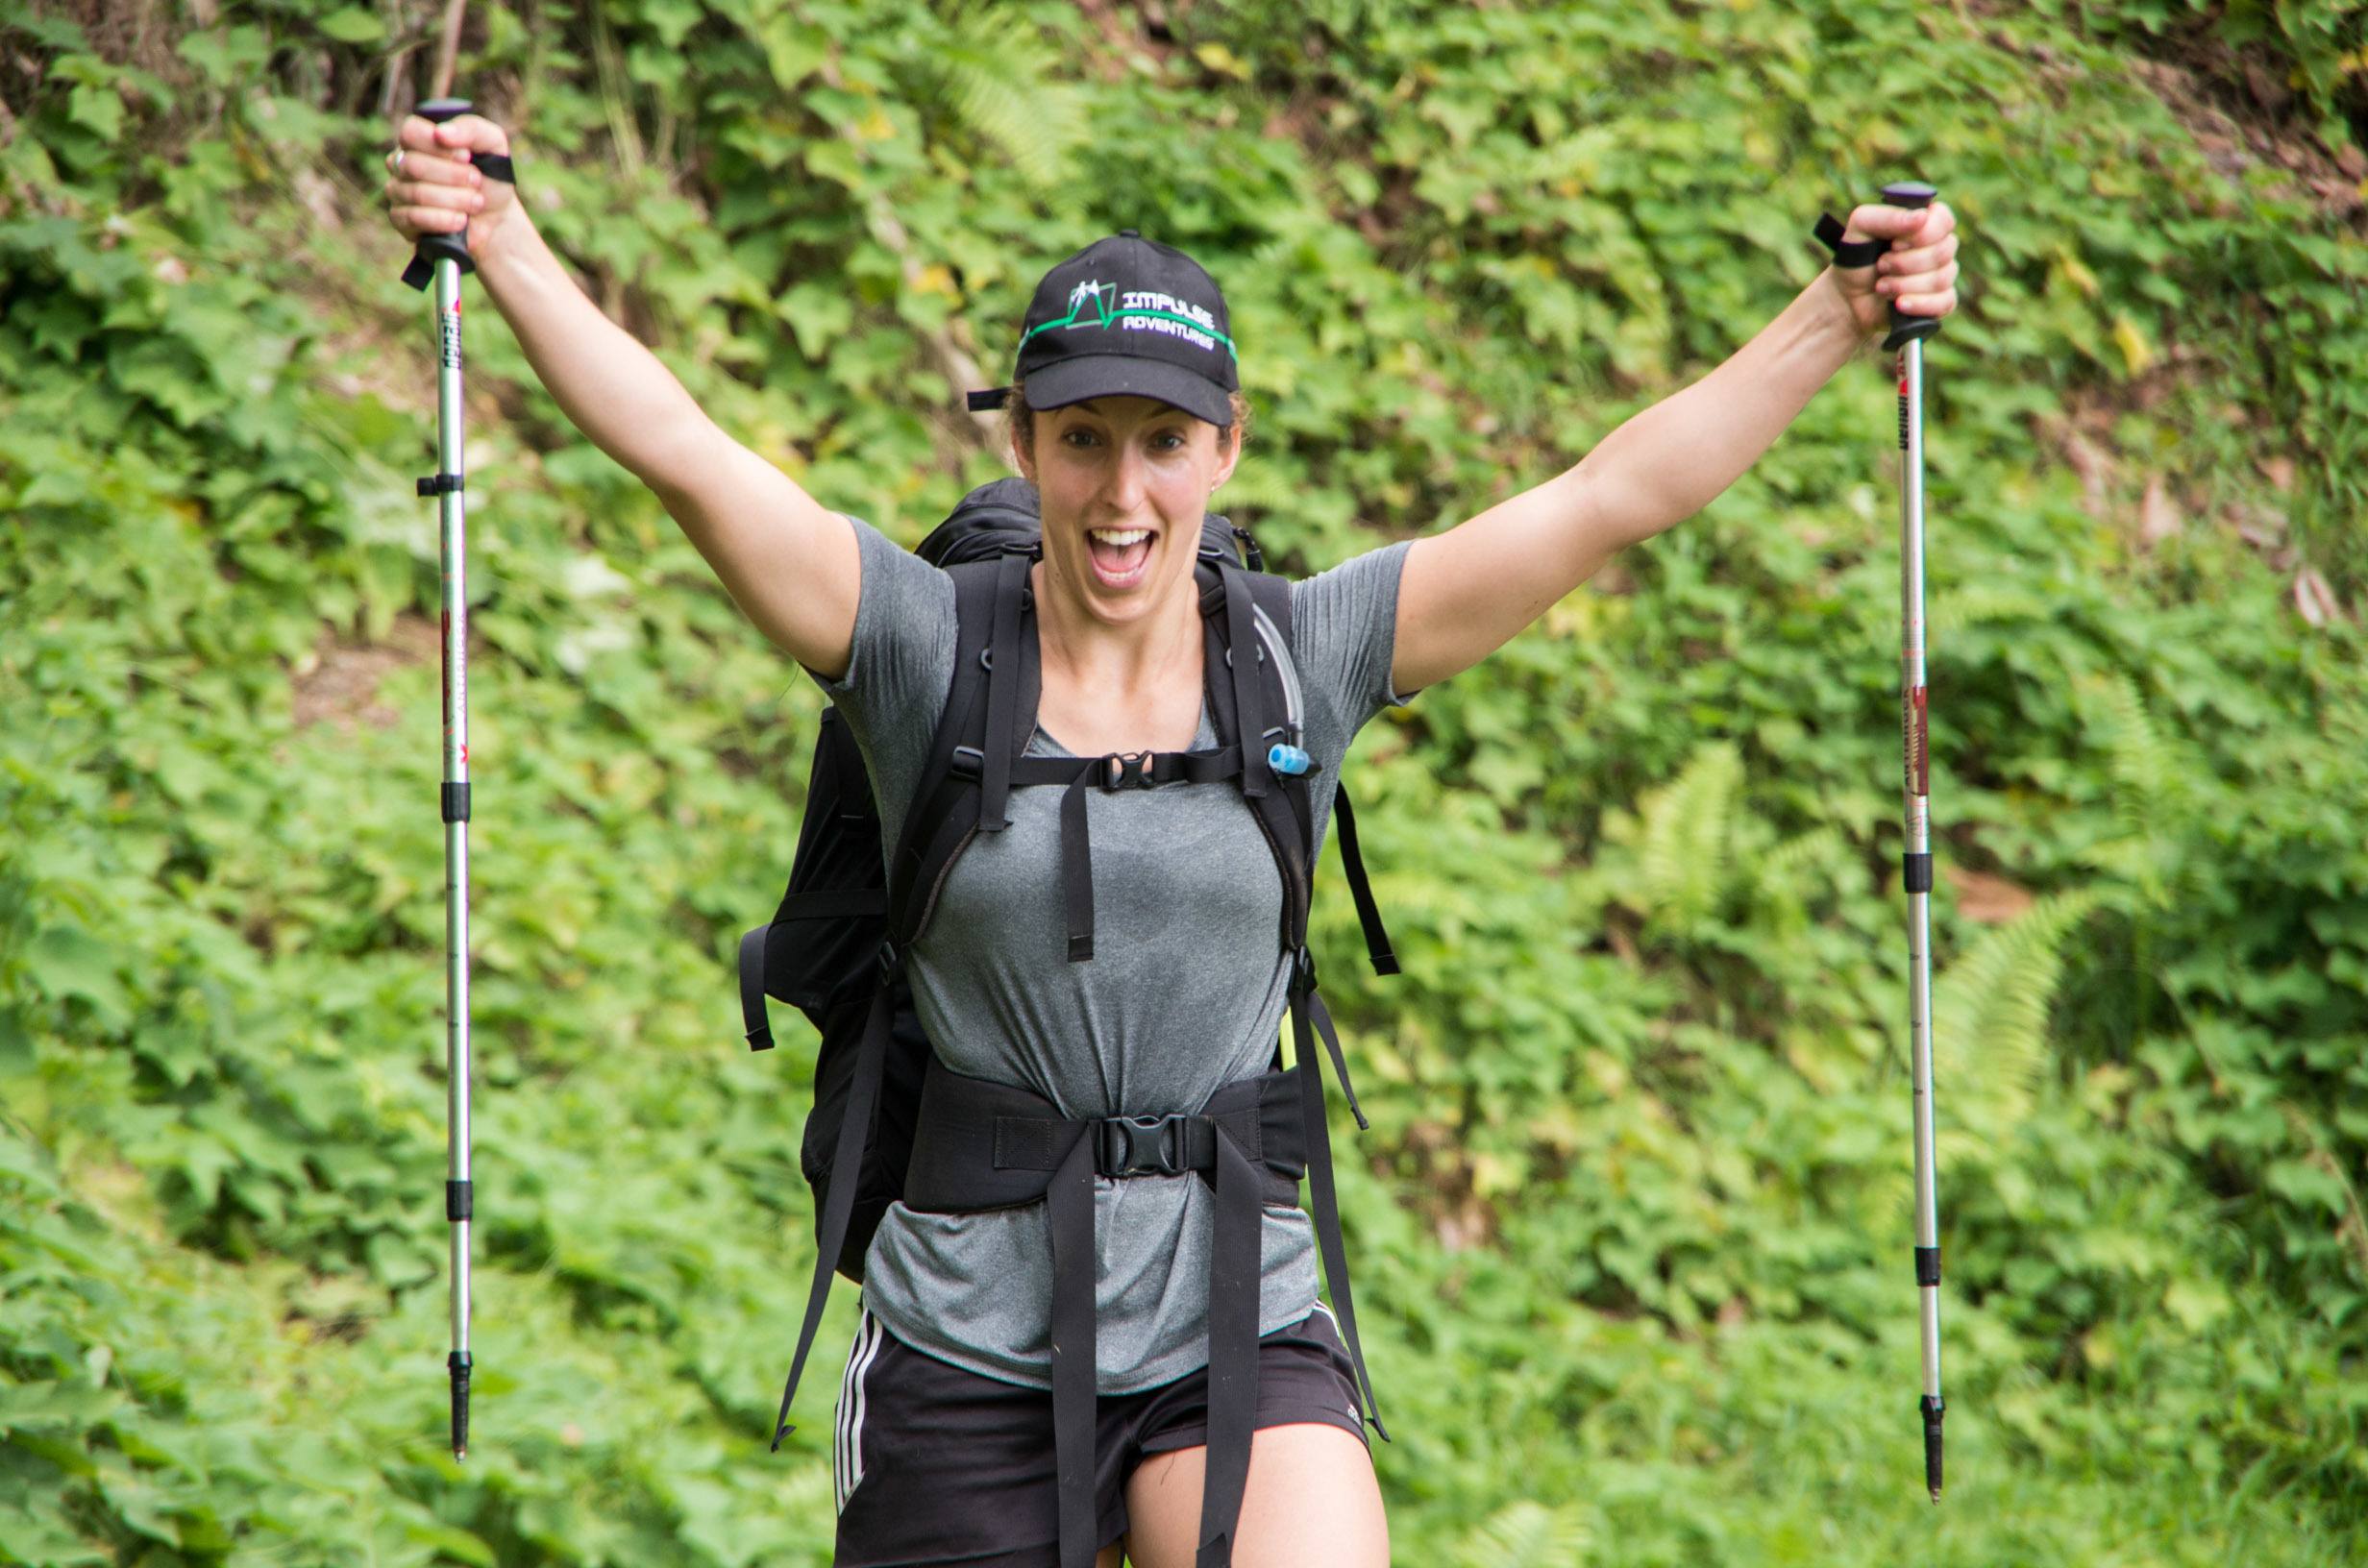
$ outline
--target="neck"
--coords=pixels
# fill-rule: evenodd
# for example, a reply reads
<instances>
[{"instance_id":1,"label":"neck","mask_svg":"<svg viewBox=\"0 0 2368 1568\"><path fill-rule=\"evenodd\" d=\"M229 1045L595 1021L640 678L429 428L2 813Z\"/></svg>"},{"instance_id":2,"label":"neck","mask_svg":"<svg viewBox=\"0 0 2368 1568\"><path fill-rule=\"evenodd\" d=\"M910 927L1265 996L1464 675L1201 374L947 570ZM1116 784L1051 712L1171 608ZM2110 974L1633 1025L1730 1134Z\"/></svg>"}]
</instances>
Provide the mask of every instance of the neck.
<instances>
[{"instance_id":1,"label":"neck","mask_svg":"<svg viewBox=\"0 0 2368 1568\"><path fill-rule=\"evenodd\" d=\"M1042 665L1077 687L1123 693L1150 688L1198 657L1202 634L1196 579L1188 574L1177 590L1149 615L1122 625L1107 625L1089 614L1052 579L1049 564L1040 560L1031 571Z\"/></svg>"}]
</instances>

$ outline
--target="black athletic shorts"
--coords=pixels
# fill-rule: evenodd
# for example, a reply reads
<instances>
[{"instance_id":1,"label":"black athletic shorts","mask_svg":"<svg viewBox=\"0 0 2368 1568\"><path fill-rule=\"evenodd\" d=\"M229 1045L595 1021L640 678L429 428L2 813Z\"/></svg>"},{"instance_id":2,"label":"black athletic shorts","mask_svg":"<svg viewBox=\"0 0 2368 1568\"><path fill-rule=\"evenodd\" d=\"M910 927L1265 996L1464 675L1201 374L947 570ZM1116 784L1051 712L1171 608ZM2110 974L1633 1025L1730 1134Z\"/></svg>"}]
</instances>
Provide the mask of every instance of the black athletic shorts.
<instances>
[{"instance_id":1,"label":"black athletic shorts","mask_svg":"<svg viewBox=\"0 0 2368 1568\"><path fill-rule=\"evenodd\" d=\"M928 1563L967 1568L1057 1568L1057 1488L1050 1394L963 1370L900 1341L866 1311L840 1385L834 1450L838 1519L834 1568L905 1568ZM1127 1529L1124 1482L1146 1457L1206 1443L1206 1367L1168 1384L1136 1393L1099 1396L1097 1403L1097 1482L1099 1545L1117 1541ZM1364 1436L1352 1367L1328 1311L1320 1307L1306 1318L1261 1338L1257 1428L1322 1421Z\"/></svg>"}]
</instances>

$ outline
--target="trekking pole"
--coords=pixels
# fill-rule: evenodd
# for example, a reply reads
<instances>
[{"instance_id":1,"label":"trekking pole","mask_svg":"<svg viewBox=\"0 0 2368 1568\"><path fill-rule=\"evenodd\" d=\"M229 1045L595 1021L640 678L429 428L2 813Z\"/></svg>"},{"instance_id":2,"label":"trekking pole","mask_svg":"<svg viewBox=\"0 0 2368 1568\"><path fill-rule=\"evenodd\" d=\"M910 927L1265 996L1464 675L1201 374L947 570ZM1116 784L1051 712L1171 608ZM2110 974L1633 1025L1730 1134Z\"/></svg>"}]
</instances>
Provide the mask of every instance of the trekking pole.
<instances>
[{"instance_id":1,"label":"trekking pole","mask_svg":"<svg viewBox=\"0 0 2368 1568\"><path fill-rule=\"evenodd\" d=\"M446 867L448 1132L447 1218L450 1224L450 1436L454 1456L466 1457L472 1361L470 1346L470 1234L473 1209L470 1171L470 1044L467 824L470 815L467 724L465 562L460 277L473 270L464 227L454 234L422 233L403 281L419 289L432 277L439 339L437 472L417 481L418 495L438 500L440 527L443 758L441 799ZM438 124L470 110L468 101L439 97L418 105L414 113Z\"/></svg>"},{"instance_id":2,"label":"trekking pole","mask_svg":"<svg viewBox=\"0 0 2368 1568\"><path fill-rule=\"evenodd\" d=\"M1933 881L1930 831L1924 577L1922 340L1939 332L1939 318L1907 314L1895 301L1890 307L1891 330L1882 347L1898 353L1898 412L1902 509L1902 712L1906 841L1903 861L1911 964L1910 1001L1915 1181L1915 1266L1919 1294L1923 1389L1919 1400L1929 1496L1936 1505L1942 1490L1942 1421L1938 1308L1940 1269L1936 1211L1930 1007L1930 896ZM1937 191L1921 182L1898 182L1882 188L1886 205L1912 208L1928 208Z\"/></svg>"}]
</instances>

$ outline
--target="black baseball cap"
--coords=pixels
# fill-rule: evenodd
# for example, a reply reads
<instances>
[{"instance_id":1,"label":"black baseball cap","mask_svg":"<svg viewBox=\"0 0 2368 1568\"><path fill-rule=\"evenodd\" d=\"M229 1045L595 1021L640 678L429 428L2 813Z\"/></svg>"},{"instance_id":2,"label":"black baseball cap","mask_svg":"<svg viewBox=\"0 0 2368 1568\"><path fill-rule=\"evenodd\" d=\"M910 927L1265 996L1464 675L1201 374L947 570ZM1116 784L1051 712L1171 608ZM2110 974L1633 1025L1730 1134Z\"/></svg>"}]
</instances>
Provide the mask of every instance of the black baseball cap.
<instances>
[{"instance_id":1,"label":"black baseball cap","mask_svg":"<svg viewBox=\"0 0 2368 1568\"><path fill-rule=\"evenodd\" d=\"M1240 386L1227 308L1215 280L1186 254L1127 229L1096 242L1055 265L1040 280L1026 312L1014 370L1031 408L1053 408L1102 396L1136 395L1171 404L1221 428L1232 425L1230 395ZM968 392L968 407L976 411L1005 406L1013 388L1006 386Z\"/></svg>"}]
</instances>

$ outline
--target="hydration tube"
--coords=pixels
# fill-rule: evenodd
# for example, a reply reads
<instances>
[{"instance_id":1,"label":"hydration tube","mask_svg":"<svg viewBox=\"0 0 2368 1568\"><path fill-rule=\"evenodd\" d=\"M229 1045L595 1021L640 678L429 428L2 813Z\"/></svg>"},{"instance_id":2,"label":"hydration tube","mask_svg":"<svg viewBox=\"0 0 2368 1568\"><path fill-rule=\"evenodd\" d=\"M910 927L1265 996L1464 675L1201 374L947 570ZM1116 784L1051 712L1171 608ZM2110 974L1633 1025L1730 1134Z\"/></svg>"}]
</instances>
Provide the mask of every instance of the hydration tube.
<instances>
[{"instance_id":1,"label":"hydration tube","mask_svg":"<svg viewBox=\"0 0 2368 1568\"><path fill-rule=\"evenodd\" d=\"M1296 776L1312 772L1316 766L1303 746L1303 699L1295 666L1283 645L1281 635L1264 609L1253 604L1252 613L1263 654L1274 663L1280 675L1285 698L1286 718L1282 739L1270 747L1269 766L1278 774Z\"/></svg>"}]
</instances>

